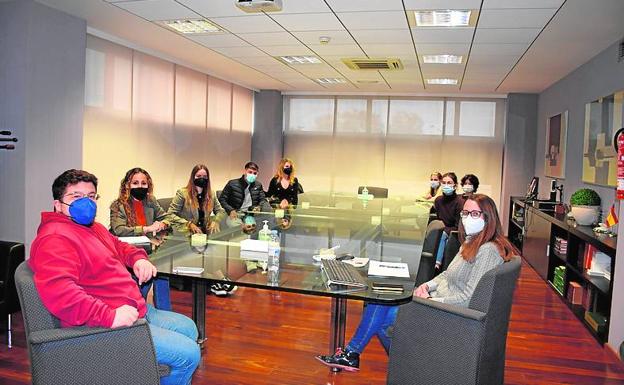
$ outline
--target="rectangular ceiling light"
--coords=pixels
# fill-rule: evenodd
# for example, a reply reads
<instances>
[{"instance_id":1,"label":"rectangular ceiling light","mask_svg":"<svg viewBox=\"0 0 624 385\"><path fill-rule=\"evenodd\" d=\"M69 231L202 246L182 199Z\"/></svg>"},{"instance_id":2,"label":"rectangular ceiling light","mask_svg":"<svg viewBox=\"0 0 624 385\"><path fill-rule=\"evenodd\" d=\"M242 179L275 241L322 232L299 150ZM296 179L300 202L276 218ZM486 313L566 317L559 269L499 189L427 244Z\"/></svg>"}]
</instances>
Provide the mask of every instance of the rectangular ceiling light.
<instances>
[{"instance_id":1,"label":"rectangular ceiling light","mask_svg":"<svg viewBox=\"0 0 624 385\"><path fill-rule=\"evenodd\" d=\"M431 79L426 79L427 84L438 85L457 85L458 81L457 79L445 78L429 78Z\"/></svg>"},{"instance_id":2,"label":"rectangular ceiling light","mask_svg":"<svg viewBox=\"0 0 624 385\"><path fill-rule=\"evenodd\" d=\"M346 83L346 80L342 78L318 78L313 80L321 84L341 84Z\"/></svg>"},{"instance_id":3,"label":"rectangular ceiling light","mask_svg":"<svg viewBox=\"0 0 624 385\"><path fill-rule=\"evenodd\" d=\"M463 60L463 55L456 55L444 54L442 55L423 55L423 63L428 64L461 64Z\"/></svg>"},{"instance_id":4,"label":"rectangular ceiling light","mask_svg":"<svg viewBox=\"0 0 624 385\"><path fill-rule=\"evenodd\" d=\"M314 56L279 56L278 59L288 64L317 64L321 63L321 61L318 57Z\"/></svg>"},{"instance_id":5,"label":"rectangular ceiling light","mask_svg":"<svg viewBox=\"0 0 624 385\"><path fill-rule=\"evenodd\" d=\"M413 12L413 23L411 23L413 27L463 27L474 26L476 22L476 16L479 12L475 10L417 10Z\"/></svg>"},{"instance_id":6,"label":"rectangular ceiling light","mask_svg":"<svg viewBox=\"0 0 624 385\"><path fill-rule=\"evenodd\" d=\"M222 30L218 27L207 20L203 19L183 19L179 20L173 20L163 21L162 23L169 28L177 32L184 34L202 34L209 33L222 32Z\"/></svg>"}]
</instances>

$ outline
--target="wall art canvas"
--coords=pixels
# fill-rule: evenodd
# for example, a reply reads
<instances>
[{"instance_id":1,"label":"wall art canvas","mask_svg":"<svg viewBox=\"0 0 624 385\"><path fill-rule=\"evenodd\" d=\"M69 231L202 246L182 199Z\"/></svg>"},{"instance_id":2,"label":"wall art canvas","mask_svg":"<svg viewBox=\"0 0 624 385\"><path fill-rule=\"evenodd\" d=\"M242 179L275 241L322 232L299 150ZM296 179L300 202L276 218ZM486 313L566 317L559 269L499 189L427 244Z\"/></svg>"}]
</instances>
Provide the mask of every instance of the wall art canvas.
<instances>
[{"instance_id":1,"label":"wall art canvas","mask_svg":"<svg viewBox=\"0 0 624 385\"><path fill-rule=\"evenodd\" d=\"M549 177L558 178L565 178L566 147L567 133L568 111L563 112L548 118L546 124L546 136L545 157L544 174Z\"/></svg>"},{"instance_id":2,"label":"wall art canvas","mask_svg":"<svg viewBox=\"0 0 624 385\"><path fill-rule=\"evenodd\" d=\"M618 129L623 127L623 107L624 91L620 91L598 99L586 104L585 113L585 122L583 156L583 167L582 178L583 182L606 186L615 186L617 171L617 154L613 145L613 135Z\"/></svg>"}]
</instances>

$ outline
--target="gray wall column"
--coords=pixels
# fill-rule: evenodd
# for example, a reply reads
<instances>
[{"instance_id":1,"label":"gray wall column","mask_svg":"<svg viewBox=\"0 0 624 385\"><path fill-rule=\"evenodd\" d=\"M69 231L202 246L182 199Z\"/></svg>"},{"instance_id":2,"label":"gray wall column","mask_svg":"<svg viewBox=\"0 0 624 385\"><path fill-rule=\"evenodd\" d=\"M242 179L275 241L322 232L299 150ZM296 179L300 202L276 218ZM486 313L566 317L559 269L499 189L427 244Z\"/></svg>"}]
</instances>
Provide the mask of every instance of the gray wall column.
<instances>
[{"instance_id":1,"label":"gray wall column","mask_svg":"<svg viewBox=\"0 0 624 385\"><path fill-rule=\"evenodd\" d=\"M52 210L51 184L54 178L67 168L80 168L82 164L82 140L86 27L85 21L32 1L0 2L0 100L0 130L11 130L19 140L14 151L0 150L0 239L26 242L27 248L34 237L40 221L40 212Z\"/></svg>"},{"instance_id":2,"label":"gray wall column","mask_svg":"<svg viewBox=\"0 0 624 385\"><path fill-rule=\"evenodd\" d=\"M272 177L279 162L283 154L283 146L284 140L282 132L283 128L283 100L280 92L272 90L262 90L254 93L254 129L252 137L251 154L251 159L259 165L260 169L259 178L265 187L268 188L268 183Z\"/></svg>"}]
</instances>

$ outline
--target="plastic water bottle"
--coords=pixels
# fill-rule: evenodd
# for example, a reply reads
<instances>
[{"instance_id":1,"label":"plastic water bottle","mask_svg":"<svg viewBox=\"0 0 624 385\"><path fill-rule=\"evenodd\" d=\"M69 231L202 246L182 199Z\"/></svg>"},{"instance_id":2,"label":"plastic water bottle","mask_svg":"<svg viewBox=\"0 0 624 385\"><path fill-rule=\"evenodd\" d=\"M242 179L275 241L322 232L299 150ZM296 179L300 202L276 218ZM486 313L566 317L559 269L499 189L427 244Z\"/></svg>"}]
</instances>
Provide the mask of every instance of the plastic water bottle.
<instances>
[{"instance_id":1,"label":"plastic water bottle","mask_svg":"<svg viewBox=\"0 0 624 385\"><path fill-rule=\"evenodd\" d=\"M271 232L271 236L268 247L267 281L269 285L274 286L279 285L279 274L280 250L281 252L279 235L276 229Z\"/></svg>"}]
</instances>

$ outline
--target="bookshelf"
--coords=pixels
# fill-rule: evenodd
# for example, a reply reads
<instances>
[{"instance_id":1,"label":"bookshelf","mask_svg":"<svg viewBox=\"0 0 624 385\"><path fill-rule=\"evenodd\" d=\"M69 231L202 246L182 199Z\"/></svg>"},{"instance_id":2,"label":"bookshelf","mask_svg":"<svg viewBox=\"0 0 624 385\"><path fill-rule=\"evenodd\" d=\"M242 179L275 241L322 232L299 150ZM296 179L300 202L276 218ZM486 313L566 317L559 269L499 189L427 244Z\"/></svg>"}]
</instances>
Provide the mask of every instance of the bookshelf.
<instances>
[{"instance_id":1,"label":"bookshelf","mask_svg":"<svg viewBox=\"0 0 624 385\"><path fill-rule=\"evenodd\" d=\"M590 226L577 226L574 221L568 220L565 216L542 210L524 202L523 198L511 197L510 202L508 237L522 252L523 257L549 285L560 298L573 312L599 342L603 343L607 342L613 289L612 280L612 273L615 269L616 239L600 234L595 234ZM610 262L612 272L605 277L588 274L591 259L597 259Z\"/></svg>"}]
</instances>

